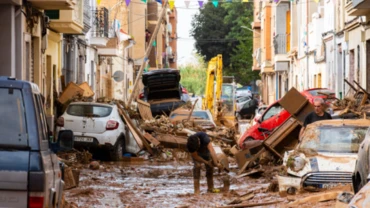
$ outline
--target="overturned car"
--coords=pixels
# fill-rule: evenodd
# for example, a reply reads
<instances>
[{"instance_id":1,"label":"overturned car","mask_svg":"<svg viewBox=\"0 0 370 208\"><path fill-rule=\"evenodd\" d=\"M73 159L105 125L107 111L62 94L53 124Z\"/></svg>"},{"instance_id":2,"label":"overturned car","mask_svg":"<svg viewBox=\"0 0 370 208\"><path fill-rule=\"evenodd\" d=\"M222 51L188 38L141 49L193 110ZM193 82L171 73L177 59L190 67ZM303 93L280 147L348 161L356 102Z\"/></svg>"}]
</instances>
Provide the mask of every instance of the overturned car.
<instances>
[{"instance_id":1,"label":"overturned car","mask_svg":"<svg viewBox=\"0 0 370 208\"><path fill-rule=\"evenodd\" d=\"M280 191L298 190L302 189L314 191L324 188L330 188L342 184L352 184L352 175L355 169L358 149L360 144L363 140L370 125L370 120L361 119L359 120L325 120L316 122L308 125L302 137L301 141L294 150L285 153L283 162L287 169L288 176L278 176Z\"/></svg>"}]
</instances>

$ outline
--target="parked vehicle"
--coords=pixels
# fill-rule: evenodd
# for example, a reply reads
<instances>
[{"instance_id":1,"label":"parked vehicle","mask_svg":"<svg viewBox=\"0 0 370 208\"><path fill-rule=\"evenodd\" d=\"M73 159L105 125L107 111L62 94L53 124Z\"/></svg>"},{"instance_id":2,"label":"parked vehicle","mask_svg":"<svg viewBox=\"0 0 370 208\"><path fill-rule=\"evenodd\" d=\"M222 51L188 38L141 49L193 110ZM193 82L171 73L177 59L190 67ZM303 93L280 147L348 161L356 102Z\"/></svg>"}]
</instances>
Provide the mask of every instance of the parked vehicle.
<instances>
[{"instance_id":1,"label":"parked vehicle","mask_svg":"<svg viewBox=\"0 0 370 208\"><path fill-rule=\"evenodd\" d=\"M238 143L241 148L244 148L243 142L250 140L264 140L265 138L264 134L258 129L266 129L272 131L286 121L290 116L289 112L288 112L280 105L279 100L271 104L264 112L261 117L257 121L257 123L248 129L240 138ZM328 90L325 88L317 88L313 89L309 89L300 93L303 95L312 103L315 98L319 97L324 98L321 94L314 95L316 94L313 92L317 92L321 89Z\"/></svg>"},{"instance_id":2,"label":"parked vehicle","mask_svg":"<svg viewBox=\"0 0 370 208\"><path fill-rule=\"evenodd\" d=\"M242 86L244 87L237 88L236 91L236 96L237 98L242 97L252 97L252 93L248 86Z\"/></svg>"},{"instance_id":3,"label":"parked vehicle","mask_svg":"<svg viewBox=\"0 0 370 208\"><path fill-rule=\"evenodd\" d=\"M353 184L355 193L357 193L361 188L367 184L370 178L370 170L369 163L370 165L370 160L369 156L370 156L369 152L370 142L370 130L368 130L366 134L365 138L362 142L359 149L358 154L355 171L353 177Z\"/></svg>"},{"instance_id":4,"label":"parked vehicle","mask_svg":"<svg viewBox=\"0 0 370 208\"><path fill-rule=\"evenodd\" d=\"M0 77L0 145L0 156L1 160L0 171L0 207L59 207L62 202L62 195L64 184L62 177L62 171L57 156L53 153L49 147L51 142L49 139L51 135L48 129L44 108L43 99L38 87L36 84L24 81L20 81L6 77Z\"/></svg>"},{"instance_id":5,"label":"parked vehicle","mask_svg":"<svg viewBox=\"0 0 370 208\"><path fill-rule=\"evenodd\" d=\"M238 118L240 119L247 118L252 119L255 115L256 111L258 107L258 101L255 99L250 99L245 103L237 114Z\"/></svg>"},{"instance_id":6,"label":"parked vehicle","mask_svg":"<svg viewBox=\"0 0 370 208\"><path fill-rule=\"evenodd\" d=\"M361 188L352 198L348 205L346 205L346 207L353 208L365 208L370 207L370 199L369 201L370 195L370 183L366 183L366 185ZM348 196L351 197L351 196L352 195Z\"/></svg>"},{"instance_id":7,"label":"parked vehicle","mask_svg":"<svg viewBox=\"0 0 370 208\"><path fill-rule=\"evenodd\" d=\"M236 99L236 105L237 107L236 112L239 112L240 110L244 105L246 103L250 100L251 100L251 97L247 96L242 96L244 97L240 97Z\"/></svg>"},{"instance_id":8,"label":"parked vehicle","mask_svg":"<svg viewBox=\"0 0 370 208\"><path fill-rule=\"evenodd\" d=\"M195 125L201 126L204 129L213 129L217 126L216 125L209 110L194 110L191 115L190 120L194 121ZM180 123L187 120L191 110L180 108L174 111L170 114L169 118L172 123Z\"/></svg>"},{"instance_id":9,"label":"parked vehicle","mask_svg":"<svg viewBox=\"0 0 370 208\"><path fill-rule=\"evenodd\" d=\"M265 111L268 107L267 105L261 105L261 107L260 105L256 111L256 113L252 123L252 125L255 125Z\"/></svg>"},{"instance_id":10,"label":"parked vehicle","mask_svg":"<svg viewBox=\"0 0 370 208\"><path fill-rule=\"evenodd\" d=\"M287 172L292 179L291 181L298 181L291 186L297 189L308 189L313 191L324 188L331 188L340 184L352 184L352 175L355 170L355 165L359 148L361 143L364 139L370 124L370 120L365 119L361 120L326 120L318 121L308 125L302 136L301 141L293 151L286 152L284 156L283 163L287 168ZM288 184L286 189L290 188Z\"/></svg>"},{"instance_id":11,"label":"parked vehicle","mask_svg":"<svg viewBox=\"0 0 370 208\"><path fill-rule=\"evenodd\" d=\"M336 100L335 96L335 92L332 90L325 88L313 88L306 90L301 93L303 95L312 103L313 103L314 99L317 98L322 98L327 102L325 103L329 104L335 100Z\"/></svg>"},{"instance_id":12,"label":"parked vehicle","mask_svg":"<svg viewBox=\"0 0 370 208\"><path fill-rule=\"evenodd\" d=\"M110 104L90 102L73 102L68 107L64 114L58 118L57 123L60 129L64 130L65 129L72 130L75 136L74 146L78 149L88 149L92 151L96 150L98 147L102 147L108 151L111 160L118 160L122 159L123 153L127 151L132 153L136 153L140 151L140 149L133 138L119 114L117 104ZM129 149L125 147L131 147Z\"/></svg>"},{"instance_id":13,"label":"parked vehicle","mask_svg":"<svg viewBox=\"0 0 370 208\"><path fill-rule=\"evenodd\" d=\"M180 85L180 80L181 78L179 70L171 69L160 69L147 72L143 74L142 81L144 85L144 90L138 97L146 102L150 103L151 109L153 116L165 114L169 116L170 112L184 104L188 100L188 96L182 96L185 94L185 90Z\"/></svg>"}]
</instances>

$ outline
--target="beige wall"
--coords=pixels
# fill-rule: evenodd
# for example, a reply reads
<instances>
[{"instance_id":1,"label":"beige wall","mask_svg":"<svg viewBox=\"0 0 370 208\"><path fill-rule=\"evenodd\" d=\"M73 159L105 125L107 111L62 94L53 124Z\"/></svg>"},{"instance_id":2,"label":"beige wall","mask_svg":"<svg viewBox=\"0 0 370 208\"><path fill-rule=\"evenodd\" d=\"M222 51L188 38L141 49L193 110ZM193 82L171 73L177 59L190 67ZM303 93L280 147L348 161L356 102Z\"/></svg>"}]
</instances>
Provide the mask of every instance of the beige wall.
<instances>
[{"instance_id":1,"label":"beige wall","mask_svg":"<svg viewBox=\"0 0 370 208\"><path fill-rule=\"evenodd\" d=\"M129 51L130 51L130 55L134 60L134 61L138 60L140 64L145 52L146 45L145 44L145 30L147 27L147 23L146 19L148 18L143 18L146 14L147 9L147 5L142 2L143 1L137 0L132 0L132 1L129 6L129 21L133 23L129 25L128 31L130 35L132 35L136 43Z\"/></svg>"}]
</instances>

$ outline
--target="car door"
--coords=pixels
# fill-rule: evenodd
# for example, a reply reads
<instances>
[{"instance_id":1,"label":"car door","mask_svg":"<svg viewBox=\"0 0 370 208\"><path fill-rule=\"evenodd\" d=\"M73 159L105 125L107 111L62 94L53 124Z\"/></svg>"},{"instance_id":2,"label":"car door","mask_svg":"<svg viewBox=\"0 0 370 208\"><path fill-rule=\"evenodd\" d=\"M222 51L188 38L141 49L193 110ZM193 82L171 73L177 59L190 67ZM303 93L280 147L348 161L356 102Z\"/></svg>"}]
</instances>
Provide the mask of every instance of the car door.
<instances>
[{"instance_id":1,"label":"car door","mask_svg":"<svg viewBox=\"0 0 370 208\"><path fill-rule=\"evenodd\" d=\"M37 120L38 129L40 137L39 141L40 143L40 152L42 160L45 176L45 184L44 191L45 189L44 202L44 207L49 205L50 197L55 197L53 191L56 190L56 179L62 175L59 171L59 173L54 171L54 163L57 163L57 161L53 161L52 157L52 153L49 148L48 134L48 130L45 113L40 95L36 94L34 95L35 103L35 107L37 114L36 118Z\"/></svg>"}]
</instances>

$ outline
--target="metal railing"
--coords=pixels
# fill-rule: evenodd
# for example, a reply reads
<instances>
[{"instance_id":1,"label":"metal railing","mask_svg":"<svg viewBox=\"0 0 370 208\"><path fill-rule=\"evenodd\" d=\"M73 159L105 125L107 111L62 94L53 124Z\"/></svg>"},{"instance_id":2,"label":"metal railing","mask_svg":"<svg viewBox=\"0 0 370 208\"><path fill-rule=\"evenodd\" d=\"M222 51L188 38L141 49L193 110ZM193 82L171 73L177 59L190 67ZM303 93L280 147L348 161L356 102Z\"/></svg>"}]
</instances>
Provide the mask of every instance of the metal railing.
<instances>
[{"instance_id":1,"label":"metal railing","mask_svg":"<svg viewBox=\"0 0 370 208\"><path fill-rule=\"evenodd\" d=\"M278 34L274 37L273 42L274 46L274 50L275 54L286 54L287 52L287 35L285 34Z\"/></svg>"},{"instance_id":2,"label":"metal railing","mask_svg":"<svg viewBox=\"0 0 370 208\"><path fill-rule=\"evenodd\" d=\"M92 23L92 36L95 37L103 37L108 38L109 28L109 18L108 9L106 8L100 8L102 9L92 10L93 25Z\"/></svg>"}]
</instances>

